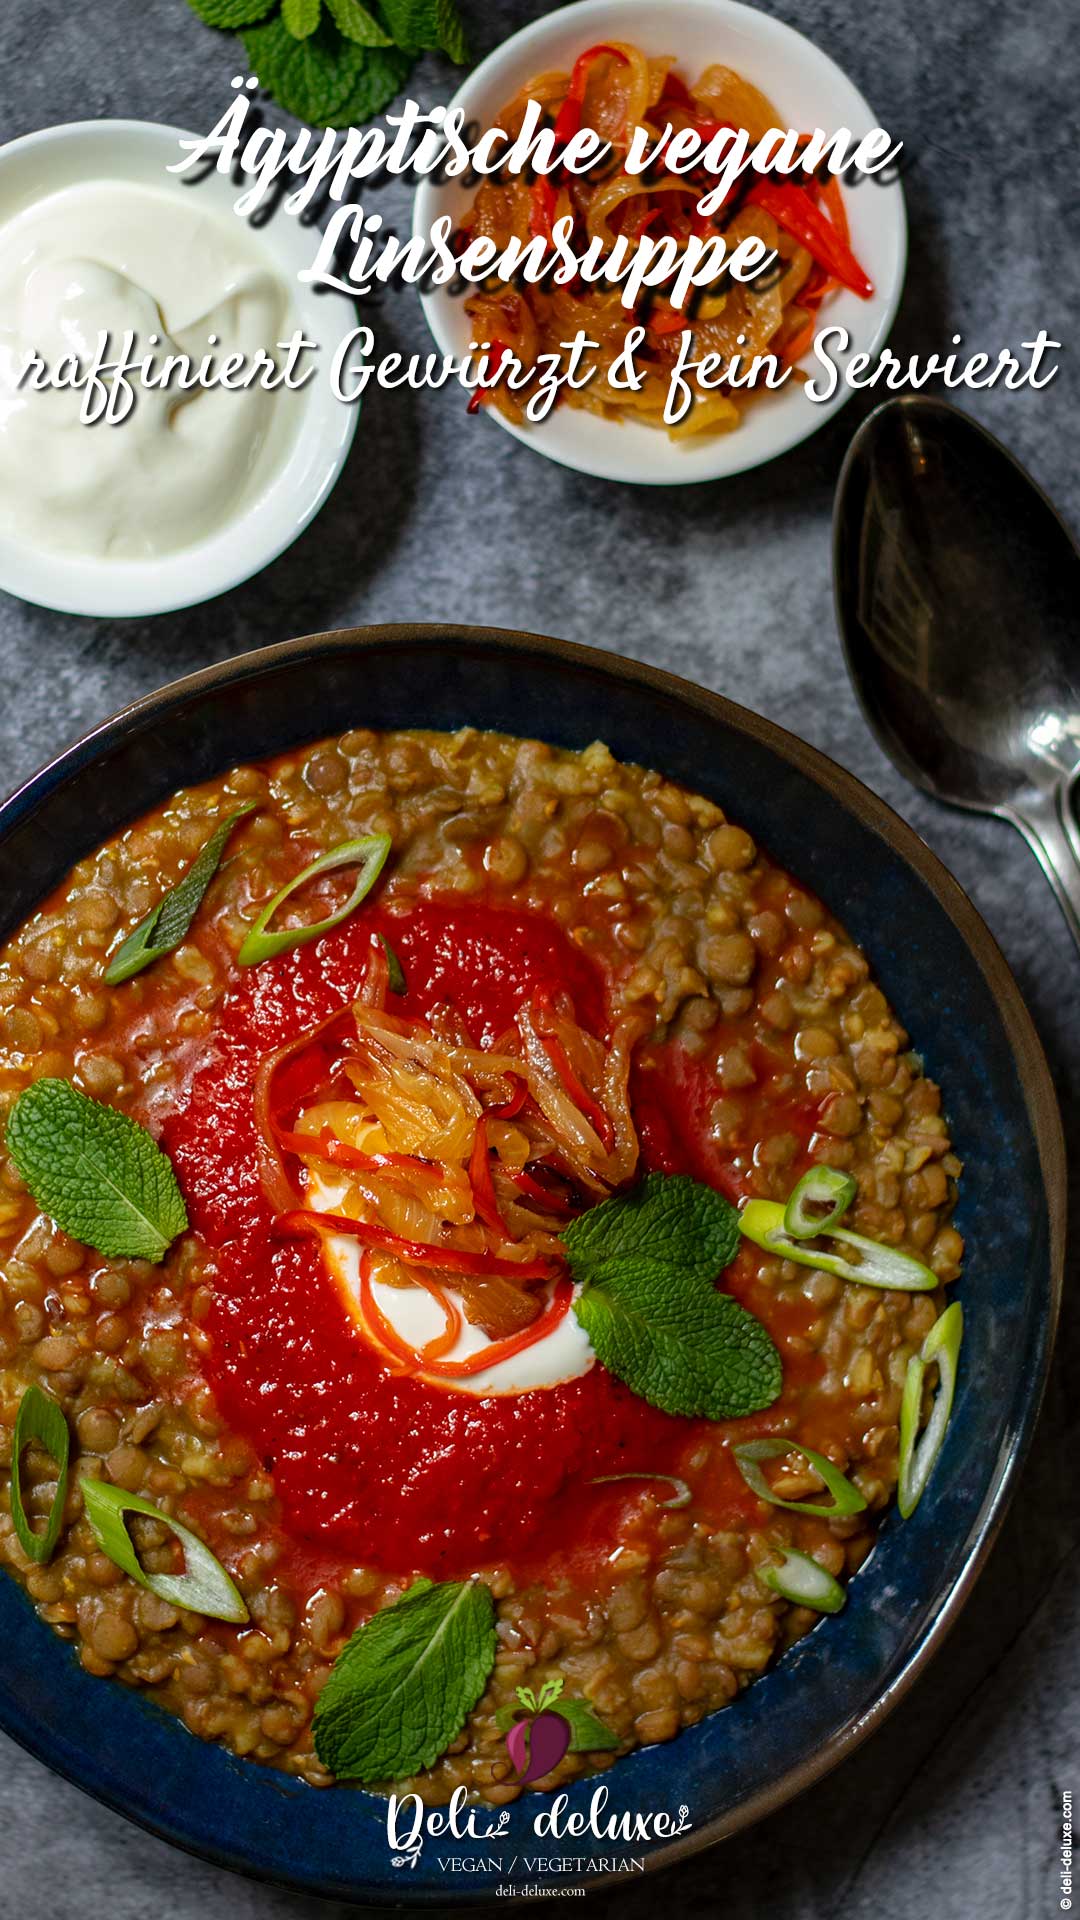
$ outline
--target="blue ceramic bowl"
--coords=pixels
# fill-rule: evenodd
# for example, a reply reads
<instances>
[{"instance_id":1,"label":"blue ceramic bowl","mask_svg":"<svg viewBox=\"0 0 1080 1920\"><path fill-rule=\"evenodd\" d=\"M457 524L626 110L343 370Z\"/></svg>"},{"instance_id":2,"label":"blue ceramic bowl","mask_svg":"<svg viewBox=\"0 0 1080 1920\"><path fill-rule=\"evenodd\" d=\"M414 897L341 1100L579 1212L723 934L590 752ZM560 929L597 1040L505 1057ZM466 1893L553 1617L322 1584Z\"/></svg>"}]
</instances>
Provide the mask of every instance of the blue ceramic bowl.
<instances>
[{"instance_id":1,"label":"blue ceramic bowl","mask_svg":"<svg viewBox=\"0 0 1080 1920\"><path fill-rule=\"evenodd\" d=\"M906 1524L891 1514L841 1616L825 1620L737 1702L666 1745L637 1751L607 1774L605 1816L666 1813L685 1827L675 1838L537 1837L533 1822L551 1801L529 1793L506 1811L506 1831L494 1838L428 1838L414 1866L394 1865L383 1800L356 1789L316 1790L200 1742L136 1694L86 1675L10 1579L0 1579L0 1723L34 1754L103 1801L179 1845L233 1868L319 1894L372 1903L484 1900L512 1882L597 1884L631 1858L654 1868L732 1833L805 1788L878 1726L948 1633L987 1554L1013 1488L1042 1394L1062 1280L1064 1149L1049 1074L1028 1015L1002 957L966 897L916 836L872 794L814 750L730 703L652 668L563 643L495 631L405 626L319 636L260 651L175 684L122 713L47 767L0 809L0 934L10 932L81 856L178 786L352 725L498 728L579 748L601 735L618 757L651 764L723 805L837 913L869 954L881 985L943 1091L953 1138L965 1164L957 1222L967 1241L965 1346L953 1422L927 1495ZM567 1795L567 1814L587 1815L596 1785L585 1781ZM567 1863L538 1873L524 1863L537 1855Z\"/></svg>"}]
</instances>

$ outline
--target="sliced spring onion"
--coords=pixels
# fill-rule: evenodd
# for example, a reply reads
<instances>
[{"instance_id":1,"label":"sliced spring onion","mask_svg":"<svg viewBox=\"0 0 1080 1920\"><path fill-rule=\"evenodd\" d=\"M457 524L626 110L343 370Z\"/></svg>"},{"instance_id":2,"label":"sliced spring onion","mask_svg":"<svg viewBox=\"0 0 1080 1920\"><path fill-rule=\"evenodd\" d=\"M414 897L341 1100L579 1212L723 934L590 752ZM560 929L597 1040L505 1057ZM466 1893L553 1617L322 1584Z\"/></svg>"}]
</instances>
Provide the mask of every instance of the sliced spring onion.
<instances>
[{"instance_id":1,"label":"sliced spring onion","mask_svg":"<svg viewBox=\"0 0 1080 1920\"><path fill-rule=\"evenodd\" d=\"M955 1301L944 1311L927 1334L919 1353L911 1355L905 1377L900 1414L898 1508L904 1519L910 1516L921 1498L943 1442L951 1414L963 1328L962 1305ZM936 1361L938 1368L938 1384L926 1429L918 1438L924 1379L927 1367Z\"/></svg>"},{"instance_id":2,"label":"sliced spring onion","mask_svg":"<svg viewBox=\"0 0 1080 1920\"><path fill-rule=\"evenodd\" d=\"M674 1510L687 1506L692 1498L691 1490L685 1480L677 1476L662 1473L644 1472L638 1473L625 1472L593 1478L586 1483L593 1486L611 1484L624 1481L660 1481L668 1484L675 1490L672 1496L657 1503L666 1510Z\"/></svg>"},{"instance_id":3,"label":"sliced spring onion","mask_svg":"<svg viewBox=\"0 0 1080 1920\"><path fill-rule=\"evenodd\" d=\"M402 996L407 990L406 976L399 957L386 938L380 933L379 938L388 963L388 983L391 991Z\"/></svg>"},{"instance_id":4,"label":"sliced spring onion","mask_svg":"<svg viewBox=\"0 0 1080 1920\"><path fill-rule=\"evenodd\" d=\"M829 1518L846 1516L862 1511L868 1503L856 1487L822 1454L786 1436L776 1436L745 1442L733 1447L732 1452L743 1478L757 1495L771 1504L796 1511ZM832 1504L782 1498L773 1492L760 1464L764 1460L781 1458L790 1452L800 1453L818 1474L833 1497Z\"/></svg>"},{"instance_id":5,"label":"sliced spring onion","mask_svg":"<svg viewBox=\"0 0 1080 1920\"><path fill-rule=\"evenodd\" d=\"M81 1483L85 1512L100 1549L137 1583L173 1605L217 1619L241 1623L249 1618L246 1604L226 1570L196 1534L148 1500L101 1480L86 1478ZM175 1535L184 1550L185 1570L181 1575L149 1574L143 1569L125 1521L127 1513L146 1514L165 1526Z\"/></svg>"},{"instance_id":6,"label":"sliced spring onion","mask_svg":"<svg viewBox=\"0 0 1080 1920\"><path fill-rule=\"evenodd\" d=\"M940 1283L937 1276L915 1257L838 1226L828 1229L828 1237L856 1249L860 1258L856 1264L838 1255L817 1248L807 1240L793 1239L785 1229L785 1207L767 1200L751 1200L744 1205L738 1217L741 1234L763 1249L790 1261L834 1274L851 1283L891 1290L915 1292L936 1290Z\"/></svg>"},{"instance_id":7,"label":"sliced spring onion","mask_svg":"<svg viewBox=\"0 0 1080 1920\"><path fill-rule=\"evenodd\" d=\"M319 938L345 920L369 893L384 866L392 843L389 835L373 835L343 842L318 858L286 884L260 912L252 924L239 951L238 960L241 965L255 965L293 948ZM357 865L359 870L355 887L343 906L324 919L295 928L268 932L269 923L293 893L306 883L323 874L350 865Z\"/></svg>"},{"instance_id":8,"label":"sliced spring onion","mask_svg":"<svg viewBox=\"0 0 1080 1920\"><path fill-rule=\"evenodd\" d=\"M67 1486L70 1437L66 1419L58 1403L32 1383L23 1394L18 1407L13 1436L10 1490L11 1512L17 1537L27 1555L38 1564L47 1563L54 1551L62 1524ZM25 1510L21 1484L22 1450L36 1442L56 1463L58 1470L56 1488L44 1530L39 1533L32 1528Z\"/></svg>"},{"instance_id":9,"label":"sliced spring onion","mask_svg":"<svg viewBox=\"0 0 1080 1920\"><path fill-rule=\"evenodd\" d=\"M839 1612L847 1602L845 1590L835 1577L810 1556L794 1548L786 1550L782 1565L767 1563L756 1568L757 1576L765 1586L795 1604L807 1606L828 1614Z\"/></svg>"},{"instance_id":10,"label":"sliced spring onion","mask_svg":"<svg viewBox=\"0 0 1080 1920\"><path fill-rule=\"evenodd\" d=\"M833 1231L856 1198L857 1183L851 1175L827 1166L815 1166L802 1176L791 1193L784 1209L783 1224L787 1234L802 1239ZM829 1211L816 1214L810 1211L812 1206L825 1206Z\"/></svg>"}]
</instances>

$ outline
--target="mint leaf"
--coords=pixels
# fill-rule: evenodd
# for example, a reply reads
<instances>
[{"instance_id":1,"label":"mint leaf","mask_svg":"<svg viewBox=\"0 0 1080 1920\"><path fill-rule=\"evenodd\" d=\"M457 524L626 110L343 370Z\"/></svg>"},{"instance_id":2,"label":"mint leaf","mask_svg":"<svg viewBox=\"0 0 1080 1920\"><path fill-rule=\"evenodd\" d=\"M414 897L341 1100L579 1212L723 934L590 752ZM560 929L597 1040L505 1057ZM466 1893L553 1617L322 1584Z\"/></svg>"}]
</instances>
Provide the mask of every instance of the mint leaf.
<instances>
[{"instance_id":1,"label":"mint leaf","mask_svg":"<svg viewBox=\"0 0 1080 1920\"><path fill-rule=\"evenodd\" d=\"M667 1267L678 1267L688 1278L711 1281L733 1260L740 1244L737 1211L720 1193L688 1176L652 1173L631 1190L588 1210L566 1227L563 1237L577 1280L584 1280L624 1261L656 1261Z\"/></svg>"},{"instance_id":2,"label":"mint leaf","mask_svg":"<svg viewBox=\"0 0 1080 1920\"><path fill-rule=\"evenodd\" d=\"M178 947L186 935L219 865L225 845L236 823L256 809L258 802L252 801L220 822L188 870L124 940L112 956L104 974L106 984L120 984Z\"/></svg>"},{"instance_id":3,"label":"mint leaf","mask_svg":"<svg viewBox=\"0 0 1080 1920\"><path fill-rule=\"evenodd\" d=\"M412 55L396 47L389 46L364 49L363 61L350 90L328 121L328 126L339 127L362 124L386 107L400 92L413 64Z\"/></svg>"},{"instance_id":4,"label":"mint leaf","mask_svg":"<svg viewBox=\"0 0 1080 1920\"><path fill-rule=\"evenodd\" d=\"M436 8L438 45L455 64L462 65L467 63L471 56L467 34L455 0L437 0Z\"/></svg>"},{"instance_id":5,"label":"mint leaf","mask_svg":"<svg viewBox=\"0 0 1080 1920\"><path fill-rule=\"evenodd\" d=\"M209 26L220 29L234 30L247 26L265 18L277 4L277 0L187 0L193 11Z\"/></svg>"},{"instance_id":6,"label":"mint leaf","mask_svg":"<svg viewBox=\"0 0 1080 1920\"><path fill-rule=\"evenodd\" d=\"M765 1327L729 1296L720 1293L708 1282L688 1284L644 1266L611 1275L601 1286L591 1282L575 1302L575 1311L603 1365L642 1398L672 1414L721 1420L741 1417L770 1406L780 1391L782 1379L779 1357Z\"/></svg>"},{"instance_id":7,"label":"mint leaf","mask_svg":"<svg viewBox=\"0 0 1080 1920\"><path fill-rule=\"evenodd\" d=\"M392 44L391 37L368 10L359 0L325 0L329 10L341 33L348 39L364 47L388 46Z\"/></svg>"},{"instance_id":8,"label":"mint leaf","mask_svg":"<svg viewBox=\"0 0 1080 1920\"><path fill-rule=\"evenodd\" d=\"M670 1413L719 1419L738 1418L771 1405L782 1388L782 1362L762 1323L714 1285L718 1272L732 1260L739 1243L738 1214L720 1194L688 1177L652 1174L631 1192L601 1203L567 1226L562 1238L574 1279L583 1285L573 1307L601 1362L642 1398Z\"/></svg>"},{"instance_id":9,"label":"mint leaf","mask_svg":"<svg viewBox=\"0 0 1080 1920\"><path fill-rule=\"evenodd\" d=\"M261 82L287 110L309 124L325 126L343 124L337 117L339 108L351 96L367 56L366 49L342 40L335 27L324 19L307 39L295 40L279 17L245 30L242 37L249 64Z\"/></svg>"},{"instance_id":10,"label":"mint leaf","mask_svg":"<svg viewBox=\"0 0 1080 1920\"><path fill-rule=\"evenodd\" d=\"M282 0L281 15L282 21L287 30L295 39L302 40L310 36L318 26L321 12L321 0Z\"/></svg>"},{"instance_id":11,"label":"mint leaf","mask_svg":"<svg viewBox=\"0 0 1080 1920\"><path fill-rule=\"evenodd\" d=\"M569 1723L571 1730L570 1752L606 1751L617 1748L620 1743L619 1737L601 1721L585 1701L577 1698L560 1697L553 1710L559 1714Z\"/></svg>"},{"instance_id":12,"label":"mint leaf","mask_svg":"<svg viewBox=\"0 0 1080 1920\"><path fill-rule=\"evenodd\" d=\"M66 1080L44 1078L32 1084L17 1099L7 1120L6 1147L38 1206L68 1235L107 1256L161 1261L172 1241L188 1226L184 1203L170 1161L151 1136L130 1117L81 1093Z\"/></svg>"},{"instance_id":13,"label":"mint leaf","mask_svg":"<svg viewBox=\"0 0 1080 1920\"><path fill-rule=\"evenodd\" d=\"M317 1701L313 1722L314 1743L319 1759L338 1778L368 1782L397 1779L430 1767L461 1729L484 1690L496 1656L495 1612L489 1589L481 1582L434 1583L421 1578L397 1601L356 1630L337 1659Z\"/></svg>"},{"instance_id":14,"label":"mint leaf","mask_svg":"<svg viewBox=\"0 0 1080 1920\"><path fill-rule=\"evenodd\" d=\"M243 40L248 59L260 81L284 107L309 124L336 128L364 122L388 104L398 93L411 66L410 56L393 46L363 46L342 37L334 26L324 18L311 36L297 41L278 18L244 32Z\"/></svg>"},{"instance_id":15,"label":"mint leaf","mask_svg":"<svg viewBox=\"0 0 1080 1920\"><path fill-rule=\"evenodd\" d=\"M467 38L455 0L381 0L381 6L395 40L400 47L418 50L442 50L460 65L469 58Z\"/></svg>"}]
</instances>

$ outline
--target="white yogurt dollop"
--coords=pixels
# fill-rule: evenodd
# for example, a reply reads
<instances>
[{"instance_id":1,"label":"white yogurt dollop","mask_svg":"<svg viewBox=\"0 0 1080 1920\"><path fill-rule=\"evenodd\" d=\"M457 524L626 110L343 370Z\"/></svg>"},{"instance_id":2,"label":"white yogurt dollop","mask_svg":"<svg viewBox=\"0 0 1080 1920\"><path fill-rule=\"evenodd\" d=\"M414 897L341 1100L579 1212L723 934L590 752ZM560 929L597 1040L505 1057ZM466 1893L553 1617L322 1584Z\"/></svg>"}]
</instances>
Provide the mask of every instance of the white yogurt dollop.
<instances>
[{"instance_id":1,"label":"white yogurt dollop","mask_svg":"<svg viewBox=\"0 0 1080 1920\"><path fill-rule=\"evenodd\" d=\"M581 1324L571 1309L548 1332L519 1353L476 1372L453 1379L419 1373L419 1377L448 1391L479 1397L520 1394L555 1386L586 1374L595 1363L595 1352ZM445 1326L444 1316L436 1300L421 1286L393 1287L373 1278L372 1291L375 1303L396 1333L414 1350L437 1337ZM322 1243L325 1262L351 1314L363 1329L360 1301L361 1248L358 1239L341 1234L326 1234ZM487 1334L464 1319L458 1339L444 1357L453 1363L472 1358L490 1344ZM305 1204L321 1211L336 1212L344 1190L311 1177L305 1193ZM538 1297L546 1303L554 1289L550 1283ZM461 1306L461 1298L450 1283L445 1289Z\"/></svg>"},{"instance_id":2,"label":"white yogurt dollop","mask_svg":"<svg viewBox=\"0 0 1080 1920\"><path fill-rule=\"evenodd\" d=\"M196 365L207 355L272 353L291 330L287 287L267 266L266 251L240 219L204 210L194 189L188 206L175 195L120 180L104 180L63 189L23 209L0 230L0 515L18 537L35 547L112 559L151 558L191 547L247 508L279 471L291 441L297 410L288 391L266 391L255 381L247 389L147 388L135 380L135 403L123 421L82 424L83 390L37 391L18 382L31 353L55 369L67 357L93 362L103 332L110 334L109 360L122 353L127 332L135 335L132 356L186 354Z\"/></svg>"}]
</instances>

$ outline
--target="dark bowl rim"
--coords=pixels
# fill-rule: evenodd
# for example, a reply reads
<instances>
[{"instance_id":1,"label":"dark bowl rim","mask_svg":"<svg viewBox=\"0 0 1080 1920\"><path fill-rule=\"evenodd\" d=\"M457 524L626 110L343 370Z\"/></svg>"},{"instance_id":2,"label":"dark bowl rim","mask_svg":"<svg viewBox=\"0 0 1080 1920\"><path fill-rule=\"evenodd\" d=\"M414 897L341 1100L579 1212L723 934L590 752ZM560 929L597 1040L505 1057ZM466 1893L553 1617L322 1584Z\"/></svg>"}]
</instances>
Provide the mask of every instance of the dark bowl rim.
<instances>
[{"instance_id":1,"label":"dark bowl rim","mask_svg":"<svg viewBox=\"0 0 1080 1920\"><path fill-rule=\"evenodd\" d=\"M142 730L149 721L160 726L206 694L228 685L245 683L286 663L406 644L440 648L462 642L475 651L526 653L654 690L748 737L829 793L914 870L956 928L992 992L1016 1065L1038 1152L1049 1223L1049 1302L1038 1374L1033 1377L1011 1442L968 1532L966 1559L939 1609L895 1678L861 1715L740 1805L647 1857L650 1870L668 1867L766 1818L824 1777L877 1730L922 1673L955 1625L996 1540L1027 1454L1045 1393L1064 1285L1067 1162L1061 1117L1046 1056L1026 1004L997 942L965 891L920 836L880 797L830 757L775 723L696 683L645 662L582 644L520 630L441 623L399 622L318 632L242 653L165 684L115 712L44 765L0 804L0 841L50 794L94 763L107 748ZM129 1811L121 1800L89 1785L75 1762L58 1759L47 1737L35 1742L24 1728L11 1736L55 1772L157 1836L215 1864L311 1895L311 1879L265 1875L157 1819ZM590 1891L607 1888L609 1875L585 1882Z\"/></svg>"}]
</instances>

